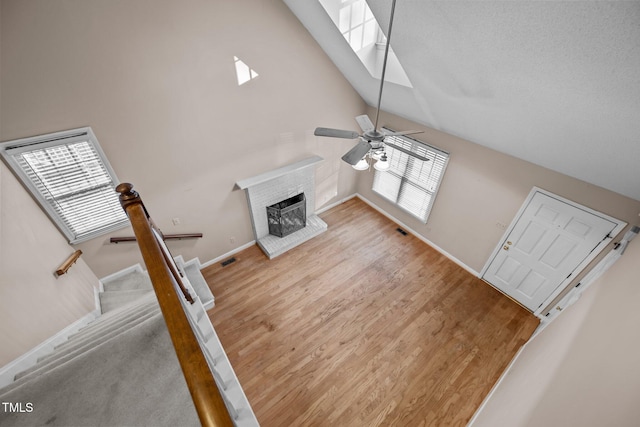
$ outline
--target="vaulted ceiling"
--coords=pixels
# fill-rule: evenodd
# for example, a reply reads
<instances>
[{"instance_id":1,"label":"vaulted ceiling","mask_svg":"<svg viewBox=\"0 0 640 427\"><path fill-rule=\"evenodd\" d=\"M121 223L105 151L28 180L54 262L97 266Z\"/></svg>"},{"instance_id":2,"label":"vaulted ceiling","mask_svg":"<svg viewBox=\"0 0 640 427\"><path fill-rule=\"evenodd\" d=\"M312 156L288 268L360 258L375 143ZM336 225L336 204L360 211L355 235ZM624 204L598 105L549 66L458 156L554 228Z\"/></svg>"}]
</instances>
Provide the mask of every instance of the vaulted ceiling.
<instances>
[{"instance_id":1,"label":"vaulted ceiling","mask_svg":"<svg viewBox=\"0 0 640 427\"><path fill-rule=\"evenodd\" d=\"M413 87L385 83L382 110L605 188L640 201L640 1L449 1L397 0L391 44ZM379 82L370 75L317 0L284 0L289 7L368 104L376 107ZM391 0L366 0L385 33L389 22Z\"/></svg>"}]
</instances>

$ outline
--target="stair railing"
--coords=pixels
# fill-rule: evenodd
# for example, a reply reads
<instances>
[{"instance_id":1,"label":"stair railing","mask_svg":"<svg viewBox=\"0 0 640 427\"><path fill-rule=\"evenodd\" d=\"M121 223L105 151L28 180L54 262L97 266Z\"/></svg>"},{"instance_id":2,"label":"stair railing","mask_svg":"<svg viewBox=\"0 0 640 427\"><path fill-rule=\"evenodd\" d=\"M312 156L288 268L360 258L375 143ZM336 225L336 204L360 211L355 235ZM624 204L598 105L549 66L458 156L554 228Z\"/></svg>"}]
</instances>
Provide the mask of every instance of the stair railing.
<instances>
[{"instance_id":1,"label":"stair railing","mask_svg":"<svg viewBox=\"0 0 640 427\"><path fill-rule=\"evenodd\" d=\"M233 426L232 421L195 334L183 309L176 289L180 288L190 296L182 284L178 272L173 269L168 261L166 252L162 250L149 215L138 193L133 190L133 184L121 183L115 188L120 195L120 203L128 216L154 289L189 390L202 426Z\"/></svg>"},{"instance_id":2,"label":"stair railing","mask_svg":"<svg viewBox=\"0 0 640 427\"><path fill-rule=\"evenodd\" d=\"M176 240L189 239L202 238L204 234L200 233L184 233L182 234L164 234L163 236L164 240ZM121 242L133 242L137 239L133 236L127 236L123 237L110 237L110 243L117 244Z\"/></svg>"},{"instance_id":3,"label":"stair railing","mask_svg":"<svg viewBox=\"0 0 640 427\"><path fill-rule=\"evenodd\" d=\"M67 272L74 263L79 259L82 254L82 250L77 250L69 256L60 266L56 271L56 276L60 276L67 273Z\"/></svg>"}]
</instances>

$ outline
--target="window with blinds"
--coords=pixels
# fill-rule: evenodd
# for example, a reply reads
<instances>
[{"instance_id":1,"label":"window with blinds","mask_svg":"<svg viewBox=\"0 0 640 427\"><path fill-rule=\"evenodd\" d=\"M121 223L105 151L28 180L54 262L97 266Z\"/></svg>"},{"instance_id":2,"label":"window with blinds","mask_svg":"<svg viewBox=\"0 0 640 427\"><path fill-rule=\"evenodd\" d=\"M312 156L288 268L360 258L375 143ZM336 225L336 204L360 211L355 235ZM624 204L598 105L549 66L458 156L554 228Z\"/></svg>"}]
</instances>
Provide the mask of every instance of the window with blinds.
<instances>
[{"instance_id":1,"label":"window with blinds","mask_svg":"<svg viewBox=\"0 0 640 427\"><path fill-rule=\"evenodd\" d=\"M386 171L376 171L374 176L373 191L390 201L426 224L448 161L449 153L409 137L403 136L387 136L384 141L430 160L426 161L394 148L389 145L384 146L390 163L390 168Z\"/></svg>"},{"instance_id":2,"label":"window with blinds","mask_svg":"<svg viewBox=\"0 0 640 427\"><path fill-rule=\"evenodd\" d=\"M0 144L1 153L15 173L19 177L71 243L77 243L128 225L128 220L119 202L115 187L118 181L90 127L69 131L12 141Z\"/></svg>"}]
</instances>

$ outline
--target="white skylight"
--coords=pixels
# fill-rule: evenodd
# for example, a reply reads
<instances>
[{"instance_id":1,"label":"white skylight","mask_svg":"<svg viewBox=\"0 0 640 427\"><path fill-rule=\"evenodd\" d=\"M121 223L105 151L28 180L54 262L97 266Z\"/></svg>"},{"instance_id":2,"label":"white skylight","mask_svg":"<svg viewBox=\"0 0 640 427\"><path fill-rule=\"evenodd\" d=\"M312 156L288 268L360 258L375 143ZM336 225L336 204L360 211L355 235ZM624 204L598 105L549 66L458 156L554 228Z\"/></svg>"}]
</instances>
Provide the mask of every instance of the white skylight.
<instances>
[{"instance_id":1,"label":"white skylight","mask_svg":"<svg viewBox=\"0 0 640 427\"><path fill-rule=\"evenodd\" d=\"M381 76L386 38L368 5L365 0L319 0L319 2L330 16L336 27L346 39L352 49L372 76L379 79ZM385 80L412 88L411 83L391 47L390 46Z\"/></svg>"},{"instance_id":2,"label":"white skylight","mask_svg":"<svg viewBox=\"0 0 640 427\"><path fill-rule=\"evenodd\" d=\"M238 84L239 86L257 77L258 77L258 73L252 69L246 64L238 58L239 57L234 56L235 65Z\"/></svg>"},{"instance_id":3,"label":"white skylight","mask_svg":"<svg viewBox=\"0 0 640 427\"><path fill-rule=\"evenodd\" d=\"M373 14L367 4L364 0L360 0L343 1L339 13L338 25L339 29L354 51L357 52L363 48L370 46L379 40L377 39L382 33L378 24Z\"/></svg>"}]
</instances>

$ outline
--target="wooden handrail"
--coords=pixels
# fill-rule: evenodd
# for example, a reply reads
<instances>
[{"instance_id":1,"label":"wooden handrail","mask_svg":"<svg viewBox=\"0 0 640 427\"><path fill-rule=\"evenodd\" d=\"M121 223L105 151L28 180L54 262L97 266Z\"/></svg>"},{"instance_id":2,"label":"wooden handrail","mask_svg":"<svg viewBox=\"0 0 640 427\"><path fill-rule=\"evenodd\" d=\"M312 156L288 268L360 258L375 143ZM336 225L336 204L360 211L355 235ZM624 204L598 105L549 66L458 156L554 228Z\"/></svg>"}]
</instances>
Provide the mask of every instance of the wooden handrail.
<instances>
[{"instance_id":1,"label":"wooden handrail","mask_svg":"<svg viewBox=\"0 0 640 427\"><path fill-rule=\"evenodd\" d=\"M59 276L65 274L74 263L79 259L82 254L82 250L77 250L71 254L60 266L56 271L56 275Z\"/></svg>"},{"instance_id":2,"label":"wooden handrail","mask_svg":"<svg viewBox=\"0 0 640 427\"><path fill-rule=\"evenodd\" d=\"M204 234L200 233L185 233L181 234L163 234L163 240L178 240L192 238L202 238ZM131 242L136 241L136 236L127 236L123 237L110 237L110 243Z\"/></svg>"},{"instance_id":3,"label":"wooden handrail","mask_svg":"<svg viewBox=\"0 0 640 427\"><path fill-rule=\"evenodd\" d=\"M130 220L154 289L189 390L202 426L232 426L233 424L206 360L179 299L180 295L176 293L177 282L166 261L164 254L150 224L149 216L138 194L130 183L120 183L115 190L120 193L120 202Z\"/></svg>"},{"instance_id":4,"label":"wooden handrail","mask_svg":"<svg viewBox=\"0 0 640 427\"><path fill-rule=\"evenodd\" d=\"M188 302L192 304L195 302L193 298L189 292L184 285L182 278L182 274L177 268L174 262L171 261L172 258L165 245L164 250L162 247L162 254L165 262L183 295ZM159 229L158 230L153 222L150 223L152 229L156 230L161 238L163 236Z\"/></svg>"}]
</instances>

